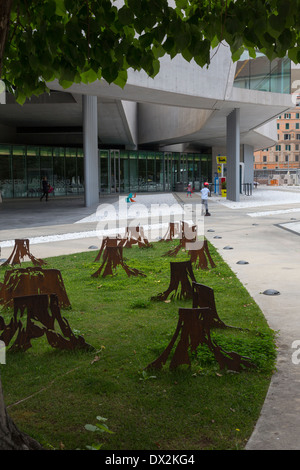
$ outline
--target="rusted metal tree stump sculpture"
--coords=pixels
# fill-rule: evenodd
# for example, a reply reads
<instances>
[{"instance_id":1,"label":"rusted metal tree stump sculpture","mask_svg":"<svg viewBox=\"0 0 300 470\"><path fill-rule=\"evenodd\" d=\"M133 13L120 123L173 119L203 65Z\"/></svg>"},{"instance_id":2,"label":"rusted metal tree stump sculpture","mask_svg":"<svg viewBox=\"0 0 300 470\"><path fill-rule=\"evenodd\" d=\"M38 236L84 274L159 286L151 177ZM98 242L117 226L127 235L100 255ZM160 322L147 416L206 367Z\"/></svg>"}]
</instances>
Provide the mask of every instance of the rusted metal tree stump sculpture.
<instances>
[{"instance_id":1,"label":"rusted metal tree stump sculpture","mask_svg":"<svg viewBox=\"0 0 300 470\"><path fill-rule=\"evenodd\" d=\"M101 258L107 246L112 247L114 247L123 246L126 241L126 240L119 237L107 237L103 238L101 246L97 255L94 261L100 261Z\"/></svg>"},{"instance_id":2,"label":"rusted metal tree stump sculpture","mask_svg":"<svg viewBox=\"0 0 300 470\"><path fill-rule=\"evenodd\" d=\"M25 351L32 347L31 341L36 338L46 335L49 344L54 348L70 350L79 349L91 349L91 345L87 344L82 336L76 337L72 331L67 320L61 316L58 298L57 294L51 294L49 303L49 296L45 294L14 297L14 313L8 326L0 316L0 331L3 330L0 339L8 347L12 339L15 337L15 341L9 350L16 351ZM55 329L57 323L62 334L58 333Z\"/></svg>"},{"instance_id":3,"label":"rusted metal tree stump sculpture","mask_svg":"<svg viewBox=\"0 0 300 470\"><path fill-rule=\"evenodd\" d=\"M213 354L221 369L227 369L239 372L245 368L251 368L256 367L249 358L242 356L235 352L228 352L224 350L211 338L210 329L214 323L214 319L210 308L179 308L179 318L175 332L168 346L158 358L147 366L146 369L161 369L166 362L180 334L180 337L169 366L171 370L175 369L181 365L191 365L189 351L196 353L199 345L206 345Z\"/></svg>"},{"instance_id":4,"label":"rusted metal tree stump sculpture","mask_svg":"<svg viewBox=\"0 0 300 470\"><path fill-rule=\"evenodd\" d=\"M183 221L182 223L181 221L181 226L180 241L177 247L171 249L162 256L169 256L176 257L179 251L188 248L190 243L195 243L197 240L197 226L195 225L190 226L188 223Z\"/></svg>"},{"instance_id":5,"label":"rusted metal tree stump sculpture","mask_svg":"<svg viewBox=\"0 0 300 470\"><path fill-rule=\"evenodd\" d=\"M188 250L190 257L191 262L196 269L200 268L204 270L208 269L208 260L212 268L216 266L213 260L209 251L208 244L207 240L205 238L203 241L199 240L194 243L193 249Z\"/></svg>"},{"instance_id":6,"label":"rusted metal tree stump sculpture","mask_svg":"<svg viewBox=\"0 0 300 470\"><path fill-rule=\"evenodd\" d=\"M131 246L137 243L140 248L147 248L152 247L145 235L143 226L129 227L129 225L126 229L125 236L126 242L125 240L124 247L129 248L133 247Z\"/></svg>"},{"instance_id":7,"label":"rusted metal tree stump sculpture","mask_svg":"<svg viewBox=\"0 0 300 470\"><path fill-rule=\"evenodd\" d=\"M179 233L179 222L169 222L169 226L167 231L164 236L164 237L161 238L160 242L165 241L170 241L174 240Z\"/></svg>"},{"instance_id":8,"label":"rusted metal tree stump sculpture","mask_svg":"<svg viewBox=\"0 0 300 470\"><path fill-rule=\"evenodd\" d=\"M192 282L196 282L193 271L192 266L190 261L174 262L170 262L170 283L168 289L164 292L152 297L151 300L165 301L171 294L171 298L186 299L191 299L193 296L193 291ZM178 289L181 284L181 290Z\"/></svg>"},{"instance_id":9,"label":"rusted metal tree stump sculpture","mask_svg":"<svg viewBox=\"0 0 300 470\"><path fill-rule=\"evenodd\" d=\"M2 263L2 266L10 265L21 264L21 260L22 262L26 256L30 259L35 266L41 266L47 263L44 260L36 258L31 254L29 247L29 239L15 239L15 244L12 252L10 256L6 261Z\"/></svg>"},{"instance_id":10,"label":"rusted metal tree stump sculpture","mask_svg":"<svg viewBox=\"0 0 300 470\"><path fill-rule=\"evenodd\" d=\"M215 301L214 290L208 286L195 282L192 283L193 291L193 308L204 308L209 309L210 321L210 328L233 328L226 325L220 318L217 312Z\"/></svg>"},{"instance_id":11,"label":"rusted metal tree stump sculpture","mask_svg":"<svg viewBox=\"0 0 300 470\"><path fill-rule=\"evenodd\" d=\"M102 277L106 277L108 275L113 275L116 269L119 265L123 268L128 276L136 276L147 277L144 273L139 270L135 268L130 268L125 262L123 258L123 251L124 239L120 240L116 238L107 238L104 244L101 248L96 258L98 260L102 257L102 263L100 267L96 272L92 274L92 277L99 277L103 271Z\"/></svg>"},{"instance_id":12,"label":"rusted metal tree stump sculpture","mask_svg":"<svg viewBox=\"0 0 300 470\"><path fill-rule=\"evenodd\" d=\"M44 294L57 294L60 306L66 308L70 306L70 302L67 295L62 276L60 271L56 269L45 269L37 267L30 267L26 268L18 268L6 271L2 288L0 285L0 304L7 306L12 306L14 297L29 295Z\"/></svg>"}]
</instances>

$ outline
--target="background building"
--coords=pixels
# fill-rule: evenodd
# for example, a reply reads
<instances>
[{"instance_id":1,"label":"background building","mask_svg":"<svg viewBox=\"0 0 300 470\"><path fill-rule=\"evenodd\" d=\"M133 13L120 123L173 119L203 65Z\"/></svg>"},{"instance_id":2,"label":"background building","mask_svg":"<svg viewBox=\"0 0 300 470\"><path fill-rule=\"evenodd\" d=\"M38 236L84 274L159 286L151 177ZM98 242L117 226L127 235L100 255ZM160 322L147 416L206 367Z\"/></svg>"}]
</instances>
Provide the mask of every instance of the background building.
<instances>
[{"instance_id":1,"label":"background building","mask_svg":"<svg viewBox=\"0 0 300 470\"><path fill-rule=\"evenodd\" d=\"M144 73L129 70L127 84L123 89L102 80L89 84L75 84L65 90L56 82L48 83L51 93L30 99L22 106L17 105L11 95L6 95L6 104L0 104L0 190L4 198L38 196L40 178L45 174L59 195L84 193L86 206L97 203L101 194L154 191L182 190L190 180L198 191L205 179L213 182L218 172L217 155L226 155L227 199L238 200L244 183L253 182L253 154L256 149L270 147L276 142L277 134L273 118L290 110L292 102L290 91L290 61L285 58L272 61L261 55L255 59L245 56L237 63L232 62L229 48L221 44L217 52L213 51L209 68L201 68L194 62L186 62L180 55L171 60L168 56L162 57L160 72L153 80Z\"/></svg>"},{"instance_id":2,"label":"background building","mask_svg":"<svg viewBox=\"0 0 300 470\"><path fill-rule=\"evenodd\" d=\"M291 72L291 91L293 98L294 107L291 108L284 113L279 115L276 120L277 138L275 145L265 148L259 150L254 153L254 160L255 180L261 183L274 185L289 184L300 184L300 90L300 71L299 67L293 64Z\"/></svg>"}]
</instances>

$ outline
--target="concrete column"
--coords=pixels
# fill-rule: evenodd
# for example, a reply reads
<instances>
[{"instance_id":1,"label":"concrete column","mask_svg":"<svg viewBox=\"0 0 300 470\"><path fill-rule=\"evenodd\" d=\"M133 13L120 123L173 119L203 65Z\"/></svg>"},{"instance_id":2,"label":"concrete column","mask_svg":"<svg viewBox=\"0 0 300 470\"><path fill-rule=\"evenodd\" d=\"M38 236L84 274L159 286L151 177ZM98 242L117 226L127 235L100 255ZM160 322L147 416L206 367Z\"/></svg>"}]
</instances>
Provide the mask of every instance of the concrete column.
<instances>
[{"instance_id":1,"label":"concrete column","mask_svg":"<svg viewBox=\"0 0 300 470\"><path fill-rule=\"evenodd\" d=\"M254 178L254 147L249 145L244 144L244 175L245 183L249 183L253 184Z\"/></svg>"},{"instance_id":2,"label":"concrete column","mask_svg":"<svg viewBox=\"0 0 300 470\"><path fill-rule=\"evenodd\" d=\"M234 109L227 117L227 147L226 151L227 155L227 199L238 202L240 199L240 177L239 173L240 161L240 109Z\"/></svg>"},{"instance_id":3,"label":"concrete column","mask_svg":"<svg viewBox=\"0 0 300 470\"><path fill-rule=\"evenodd\" d=\"M83 139L84 161L84 176L85 198L85 206L88 207L99 203L99 180L98 147L98 135L97 112L97 96L91 96L83 95Z\"/></svg>"}]
</instances>

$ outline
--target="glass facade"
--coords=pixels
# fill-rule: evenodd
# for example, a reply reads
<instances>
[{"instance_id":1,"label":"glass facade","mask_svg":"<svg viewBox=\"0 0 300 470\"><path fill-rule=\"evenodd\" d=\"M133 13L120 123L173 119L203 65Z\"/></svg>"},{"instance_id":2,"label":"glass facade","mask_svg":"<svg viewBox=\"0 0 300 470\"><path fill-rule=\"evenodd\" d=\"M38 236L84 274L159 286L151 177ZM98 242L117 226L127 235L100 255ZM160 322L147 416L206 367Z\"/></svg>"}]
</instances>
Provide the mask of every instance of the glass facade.
<instances>
[{"instance_id":1,"label":"glass facade","mask_svg":"<svg viewBox=\"0 0 300 470\"><path fill-rule=\"evenodd\" d=\"M137 192L156 192L178 190L183 190L191 181L196 191L201 189L203 182L211 179L212 165L212 158L209 154L145 151L105 150L101 149L98 154L99 162L99 182L100 194L107 194ZM54 196L68 196L84 194L84 156L82 148L49 147L10 145L0 145L0 191L3 198L39 197L41 193L41 181L44 175L54 189Z\"/></svg>"},{"instance_id":2,"label":"glass facade","mask_svg":"<svg viewBox=\"0 0 300 470\"><path fill-rule=\"evenodd\" d=\"M267 57L260 53L257 53L257 57L254 59L250 58L249 53L245 52L237 63L233 86L241 88L278 93L282 93L291 94L291 63L290 59L286 57L270 61Z\"/></svg>"}]
</instances>

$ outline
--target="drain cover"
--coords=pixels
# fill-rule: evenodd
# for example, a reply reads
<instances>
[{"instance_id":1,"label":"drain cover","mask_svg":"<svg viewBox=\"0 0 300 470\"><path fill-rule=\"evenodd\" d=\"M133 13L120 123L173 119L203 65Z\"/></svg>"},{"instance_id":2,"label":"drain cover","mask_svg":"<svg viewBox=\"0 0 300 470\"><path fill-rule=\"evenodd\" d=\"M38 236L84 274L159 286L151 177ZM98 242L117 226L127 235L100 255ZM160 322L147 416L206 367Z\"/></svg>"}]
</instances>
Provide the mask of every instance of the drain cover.
<instances>
[{"instance_id":1,"label":"drain cover","mask_svg":"<svg viewBox=\"0 0 300 470\"><path fill-rule=\"evenodd\" d=\"M235 264L241 264L242 265L249 264L249 262L242 260L239 261Z\"/></svg>"},{"instance_id":2,"label":"drain cover","mask_svg":"<svg viewBox=\"0 0 300 470\"><path fill-rule=\"evenodd\" d=\"M222 249L229 250L234 249L232 248L234 247L226 246Z\"/></svg>"}]
</instances>

